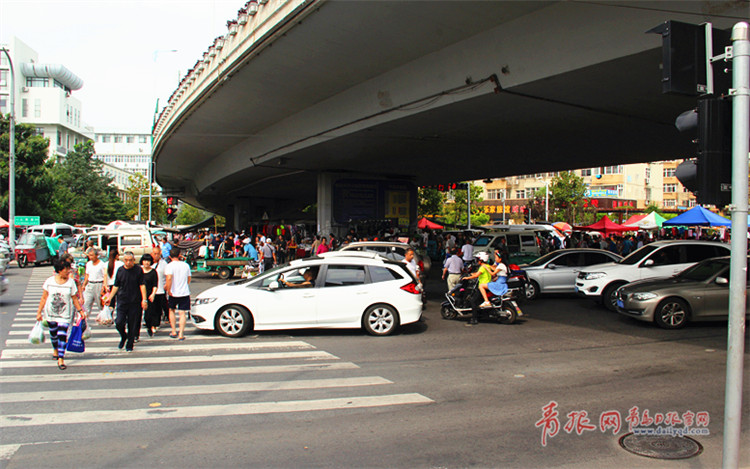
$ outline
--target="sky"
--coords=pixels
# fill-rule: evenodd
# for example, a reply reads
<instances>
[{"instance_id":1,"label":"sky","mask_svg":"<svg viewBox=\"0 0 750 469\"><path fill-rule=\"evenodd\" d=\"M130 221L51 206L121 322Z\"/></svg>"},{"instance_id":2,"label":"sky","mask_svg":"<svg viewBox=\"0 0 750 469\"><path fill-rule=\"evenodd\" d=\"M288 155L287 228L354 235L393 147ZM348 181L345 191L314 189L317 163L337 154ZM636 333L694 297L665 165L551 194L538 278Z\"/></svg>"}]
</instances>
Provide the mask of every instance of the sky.
<instances>
[{"instance_id":1,"label":"sky","mask_svg":"<svg viewBox=\"0 0 750 469\"><path fill-rule=\"evenodd\" d=\"M83 80L84 86L72 94L82 102L82 120L96 131L150 132L158 98L160 107L164 106L185 72L192 67L213 42L214 37L226 35L226 21L237 18L237 11L244 6L246 0L0 0L0 44L6 44L14 35L38 53L39 62L63 65Z\"/></svg>"}]
</instances>

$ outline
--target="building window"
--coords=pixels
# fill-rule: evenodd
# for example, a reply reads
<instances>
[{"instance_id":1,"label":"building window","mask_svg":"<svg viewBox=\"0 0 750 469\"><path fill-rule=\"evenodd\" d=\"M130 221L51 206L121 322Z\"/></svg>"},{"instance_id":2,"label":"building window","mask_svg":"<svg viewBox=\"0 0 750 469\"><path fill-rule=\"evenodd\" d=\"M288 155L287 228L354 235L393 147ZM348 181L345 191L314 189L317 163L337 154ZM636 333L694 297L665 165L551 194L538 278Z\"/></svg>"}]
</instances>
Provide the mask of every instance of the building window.
<instances>
[{"instance_id":1,"label":"building window","mask_svg":"<svg viewBox=\"0 0 750 469\"><path fill-rule=\"evenodd\" d=\"M663 175L663 177L667 178L668 177L675 177L675 168L664 168Z\"/></svg>"},{"instance_id":2,"label":"building window","mask_svg":"<svg viewBox=\"0 0 750 469\"><path fill-rule=\"evenodd\" d=\"M516 198L519 199L525 199L526 197L526 191L524 190L516 190Z\"/></svg>"},{"instance_id":3,"label":"building window","mask_svg":"<svg viewBox=\"0 0 750 469\"><path fill-rule=\"evenodd\" d=\"M8 86L8 70L0 70L0 87L4 88Z\"/></svg>"},{"instance_id":4,"label":"building window","mask_svg":"<svg viewBox=\"0 0 750 469\"><path fill-rule=\"evenodd\" d=\"M663 192L666 193L673 193L677 192L677 184L664 184L663 188Z\"/></svg>"},{"instance_id":5,"label":"building window","mask_svg":"<svg viewBox=\"0 0 750 469\"><path fill-rule=\"evenodd\" d=\"M56 133L57 135L57 145L60 146L61 146L62 142L62 132L58 130Z\"/></svg>"},{"instance_id":6,"label":"building window","mask_svg":"<svg viewBox=\"0 0 750 469\"><path fill-rule=\"evenodd\" d=\"M126 142L129 143L134 143L135 139L133 136L127 136L126 138Z\"/></svg>"},{"instance_id":7,"label":"building window","mask_svg":"<svg viewBox=\"0 0 750 469\"><path fill-rule=\"evenodd\" d=\"M5 114L9 112L8 109L8 99L6 95L0 95L0 114Z\"/></svg>"},{"instance_id":8,"label":"building window","mask_svg":"<svg viewBox=\"0 0 750 469\"><path fill-rule=\"evenodd\" d=\"M29 87L47 87L49 86L49 82L47 78L27 77L26 82L26 86Z\"/></svg>"},{"instance_id":9,"label":"building window","mask_svg":"<svg viewBox=\"0 0 750 469\"><path fill-rule=\"evenodd\" d=\"M581 175L582 177L591 176L592 174L592 169L590 168L586 168L588 169L582 169L581 171Z\"/></svg>"},{"instance_id":10,"label":"building window","mask_svg":"<svg viewBox=\"0 0 750 469\"><path fill-rule=\"evenodd\" d=\"M617 190L618 197L623 197L624 189L624 185L618 183L616 191Z\"/></svg>"},{"instance_id":11,"label":"building window","mask_svg":"<svg viewBox=\"0 0 750 469\"><path fill-rule=\"evenodd\" d=\"M122 143L122 136L120 135L116 135L114 138L114 142L117 143Z\"/></svg>"},{"instance_id":12,"label":"building window","mask_svg":"<svg viewBox=\"0 0 750 469\"><path fill-rule=\"evenodd\" d=\"M39 99L35 99L34 106L35 106L34 113L34 117L36 118L40 118L41 116L41 100Z\"/></svg>"},{"instance_id":13,"label":"building window","mask_svg":"<svg viewBox=\"0 0 750 469\"><path fill-rule=\"evenodd\" d=\"M147 143L147 136L139 136L139 143Z\"/></svg>"},{"instance_id":14,"label":"building window","mask_svg":"<svg viewBox=\"0 0 750 469\"><path fill-rule=\"evenodd\" d=\"M650 183L650 169L651 168L647 167L645 169L645 183L648 184Z\"/></svg>"},{"instance_id":15,"label":"building window","mask_svg":"<svg viewBox=\"0 0 750 469\"><path fill-rule=\"evenodd\" d=\"M44 129L41 127L36 127L34 133L35 135L42 136L44 135Z\"/></svg>"},{"instance_id":16,"label":"building window","mask_svg":"<svg viewBox=\"0 0 750 469\"><path fill-rule=\"evenodd\" d=\"M601 174L620 174L623 172L623 168L622 164L617 166L606 166L601 169L603 169L603 173Z\"/></svg>"},{"instance_id":17,"label":"building window","mask_svg":"<svg viewBox=\"0 0 750 469\"><path fill-rule=\"evenodd\" d=\"M110 136L108 135L102 135L101 138L102 143L110 143Z\"/></svg>"},{"instance_id":18,"label":"building window","mask_svg":"<svg viewBox=\"0 0 750 469\"><path fill-rule=\"evenodd\" d=\"M691 208L696 206L696 201L695 199L691 199L689 200L688 201L688 207Z\"/></svg>"},{"instance_id":19,"label":"building window","mask_svg":"<svg viewBox=\"0 0 750 469\"><path fill-rule=\"evenodd\" d=\"M21 108L22 117L27 118L28 116L28 99L23 98L21 102L22 105Z\"/></svg>"},{"instance_id":20,"label":"building window","mask_svg":"<svg viewBox=\"0 0 750 469\"><path fill-rule=\"evenodd\" d=\"M664 207L668 208L672 208L676 207L676 200L672 199L665 199L664 202Z\"/></svg>"}]
</instances>

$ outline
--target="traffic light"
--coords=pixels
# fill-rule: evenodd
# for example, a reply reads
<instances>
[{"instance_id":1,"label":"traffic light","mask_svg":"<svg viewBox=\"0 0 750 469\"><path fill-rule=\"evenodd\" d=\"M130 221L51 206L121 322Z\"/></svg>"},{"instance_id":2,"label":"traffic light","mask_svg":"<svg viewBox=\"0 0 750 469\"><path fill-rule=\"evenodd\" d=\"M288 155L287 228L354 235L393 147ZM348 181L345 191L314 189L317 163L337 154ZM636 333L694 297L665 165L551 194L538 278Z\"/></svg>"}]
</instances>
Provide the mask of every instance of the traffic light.
<instances>
[{"instance_id":1,"label":"traffic light","mask_svg":"<svg viewBox=\"0 0 750 469\"><path fill-rule=\"evenodd\" d=\"M732 130L732 105L730 100L714 97L699 100L697 109L687 111L678 116L675 125L682 132L686 134L697 143L697 159L683 162L676 169L675 176L685 187L696 195L697 202L701 204L710 204L722 207L731 203L731 169L732 157L731 152Z\"/></svg>"},{"instance_id":2,"label":"traffic light","mask_svg":"<svg viewBox=\"0 0 750 469\"><path fill-rule=\"evenodd\" d=\"M422 188L426 188L433 189L437 190L441 192L445 192L453 190L468 190L468 183L449 183L447 184L442 184L422 186Z\"/></svg>"},{"instance_id":3,"label":"traffic light","mask_svg":"<svg viewBox=\"0 0 750 469\"><path fill-rule=\"evenodd\" d=\"M166 199L167 208L166 211L167 216L167 220L171 222L176 218L177 214L177 209L178 199L173 196L168 196Z\"/></svg>"}]
</instances>

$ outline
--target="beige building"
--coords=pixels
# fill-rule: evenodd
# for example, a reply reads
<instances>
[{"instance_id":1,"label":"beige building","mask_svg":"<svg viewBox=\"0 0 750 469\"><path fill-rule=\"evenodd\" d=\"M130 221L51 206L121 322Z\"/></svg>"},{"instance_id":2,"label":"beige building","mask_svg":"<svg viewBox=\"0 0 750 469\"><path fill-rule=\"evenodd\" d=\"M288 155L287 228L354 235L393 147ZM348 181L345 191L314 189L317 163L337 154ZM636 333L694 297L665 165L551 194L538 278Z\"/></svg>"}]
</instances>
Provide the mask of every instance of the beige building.
<instances>
[{"instance_id":1,"label":"beige building","mask_svg":"<svg viewBox=\"0 0 750 469\"><path fill-rule=\"evenodd\" d=\"M665 211L681 211L695 206L695 197L675 178L674 171L681 160L579 169L573 171L582 178L588 189L586 203L605 211L626 213L645 209L649 204L654 203ZM523 209L536 192L552 182L559 172L547 172L534 174L521 175L487 181L475 181L484 187L484 200L485 213L489 214L493 222L502 222L504 211L506 221L523 213Z\"/></svg>"}]
</instances>

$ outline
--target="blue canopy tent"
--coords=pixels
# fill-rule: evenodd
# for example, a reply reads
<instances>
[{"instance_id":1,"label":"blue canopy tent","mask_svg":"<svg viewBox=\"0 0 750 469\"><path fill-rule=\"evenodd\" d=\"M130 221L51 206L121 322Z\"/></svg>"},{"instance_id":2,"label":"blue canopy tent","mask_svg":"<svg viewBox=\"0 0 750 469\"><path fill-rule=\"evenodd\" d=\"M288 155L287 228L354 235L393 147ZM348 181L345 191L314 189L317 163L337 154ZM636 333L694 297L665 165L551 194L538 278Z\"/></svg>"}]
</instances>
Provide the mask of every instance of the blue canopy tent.
<instances>
[{"instance_id":1,"label":"blue canopy tent","mask_svg":"<svg viewBox=\"0 0 750 469\"><path fill-rule=\"evenodd\" d=\"M695 206L695 207L670 220L663 222L662 226L702 226L711 227L722 226L731 227L731 221L712 212L700 206Z\"/></svg>"}]
</instances>

